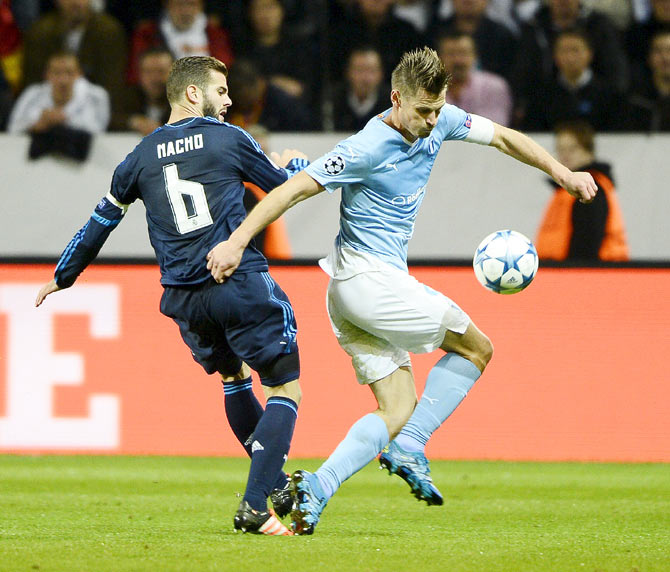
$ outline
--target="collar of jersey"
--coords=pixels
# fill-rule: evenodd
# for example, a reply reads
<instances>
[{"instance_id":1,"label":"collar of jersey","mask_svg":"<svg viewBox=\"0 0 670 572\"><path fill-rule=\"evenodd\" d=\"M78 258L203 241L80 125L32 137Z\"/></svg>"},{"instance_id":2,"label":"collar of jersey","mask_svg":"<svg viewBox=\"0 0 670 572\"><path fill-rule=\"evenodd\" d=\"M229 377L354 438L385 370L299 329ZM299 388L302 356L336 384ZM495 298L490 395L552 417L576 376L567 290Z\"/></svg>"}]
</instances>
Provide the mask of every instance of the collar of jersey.
<instances>
[{"instance_id":1,"label":"collar of jersey","mask_svg":"<svg viewBox=\"0 0 670 572\"><path fill-rule=\"evenodd\" d=\"M377 117L380 123L382 123L386 128L390 129L401 138L403 142L411 148L421 139L417 138L414 142L411 142L404 137L400 132L393 127L387 124L384 120L391 111L391 109L389 109L384 112L380 113Z\"/></svg>"},{"instance_id":2,"label":"collar of jersey","mask_svg":"<svg viewBox=\"0 0 670 572\"><path fill-rule=\"evenodd\" d=\"M195 117L185 118L183 119L171 124L167 123L163 125L165 126L163 127L172 128L182 127L198 119L203 119L202 117L194 116Z\"/></svg>"}]
</instances>

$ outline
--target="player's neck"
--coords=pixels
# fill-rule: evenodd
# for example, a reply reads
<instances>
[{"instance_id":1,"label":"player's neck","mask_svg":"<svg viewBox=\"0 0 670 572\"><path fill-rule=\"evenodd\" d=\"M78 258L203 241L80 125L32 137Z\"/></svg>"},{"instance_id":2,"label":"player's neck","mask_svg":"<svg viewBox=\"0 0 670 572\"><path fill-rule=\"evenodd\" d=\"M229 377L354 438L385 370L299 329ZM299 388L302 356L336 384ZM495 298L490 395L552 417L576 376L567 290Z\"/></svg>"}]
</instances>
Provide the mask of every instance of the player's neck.
<instances>
[{"instance_id":1,"label":"player's neck","mask_svg":"<svg viewBox=\"0 0 670 572\"><path fill-rule=\"evenodd\" d=\"M383 120L385 123L400 133L406 141L408 141L410 144L416 141L417 137L410 133L405 129L403 129L395 108L394 107L391 111Z\"/></svg>"},{"instance_id":2,"label":"player's neck","mask_svg":"<svg viewBox=\"0 0 670 572\"><path fill-rule=\"evenodd\" d=\"M203 117L202 113L197 109L189 105L178 104L178 105L172 107L168 123L172 124L188 118L197 117Z\"/></svg>"}]
</instances>

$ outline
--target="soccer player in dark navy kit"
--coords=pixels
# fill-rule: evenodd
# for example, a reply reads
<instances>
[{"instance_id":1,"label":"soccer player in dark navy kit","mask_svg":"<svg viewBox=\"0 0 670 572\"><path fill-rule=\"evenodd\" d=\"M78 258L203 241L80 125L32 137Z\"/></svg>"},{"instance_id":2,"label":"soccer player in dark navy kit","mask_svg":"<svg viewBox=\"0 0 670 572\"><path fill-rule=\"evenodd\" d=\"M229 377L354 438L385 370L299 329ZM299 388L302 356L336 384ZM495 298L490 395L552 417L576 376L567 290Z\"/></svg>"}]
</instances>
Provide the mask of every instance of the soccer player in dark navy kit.
<instances>
[{"instance_id":1,"label":"soccer player in dark navy kit","mask_svg":"<svg viewBox=\"0 0 670 572\"><path fill-rule=\"evenodd\" d=\"M287 515L291 508L287 477L282 470L290 445L300 399L298 350L296 340L296 323L290 301L268 273L267 260L252 244L248 247L236 275L224 283L216 283L206 266L209 250L228 238L246 216L243 200L245 180L269 191L306 165L303 154L287 151L281 159L291 159L283 169L267 158L250 134L223 121L231 102L228 92L226 65L212 57L185 57L175 62L166 85L172 112L168 123L144 138L115 170L109 193L98 203L88 223L73 237L57 264L54 279L43 286L37 296L36 307L51 293L70 286L96 256L112 230L117 226L131 203L140 198L145 204L149 236L159 264L164 291L160 305L161 313L173 318L197 362L210 374L220 372L223 381L226 413L234 433L252 459L247 487L234 520L235 529L269 535L291 535L290 531L275 517ZM265 411L251 391L251 367L259 373L267 400ZM267 510L268 495L275 510Z\"/></svg>"}]
</instances>

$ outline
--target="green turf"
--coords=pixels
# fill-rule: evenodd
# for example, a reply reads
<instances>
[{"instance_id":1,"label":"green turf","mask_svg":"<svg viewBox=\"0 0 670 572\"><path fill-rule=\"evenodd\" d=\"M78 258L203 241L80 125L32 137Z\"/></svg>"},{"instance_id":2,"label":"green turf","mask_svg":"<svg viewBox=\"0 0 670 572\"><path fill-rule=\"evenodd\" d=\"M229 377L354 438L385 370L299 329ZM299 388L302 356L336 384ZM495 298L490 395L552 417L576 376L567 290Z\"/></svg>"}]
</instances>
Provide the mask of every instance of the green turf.
<instances>
[{"instance_id":1,"label":"green turf","mask_svg":"<svg viewBox=\"0 0 670 572\"><path fill-rule=\"evenodd\" d=\"M428 507L415 501L404 481L377 470L374 463L348 481L329 504L313 537L264 537L232 533L232 517L239 501L235 493L243 491L247 464L244 459L135 457L32 457L0 456L0 571L192 571L227 570L244 572L293 570L358 571L378 570L439 571L670 571L670 465L554 464L488 462L432 462L434 479L447 498L443 507ZM318 461L292 461L287 468L316 469Z\"/></svg>"}]
</instances>

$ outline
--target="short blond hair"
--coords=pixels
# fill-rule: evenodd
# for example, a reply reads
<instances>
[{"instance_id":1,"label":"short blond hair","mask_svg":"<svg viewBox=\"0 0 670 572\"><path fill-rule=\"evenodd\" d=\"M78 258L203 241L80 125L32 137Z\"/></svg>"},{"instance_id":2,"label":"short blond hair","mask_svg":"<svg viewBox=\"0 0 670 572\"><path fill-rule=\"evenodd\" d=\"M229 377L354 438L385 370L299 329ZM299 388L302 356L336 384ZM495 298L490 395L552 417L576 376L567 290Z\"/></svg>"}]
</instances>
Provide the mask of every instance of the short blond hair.
<instances>
[{"instance_id":1,"label":"short blond hair","mask_svg":"<svg viewBox=\"0 0 670 572\"><path fill-rule=\"evenodd\" d=\"M228 70L225 64L216 58L208 56L189 56L176 60L173 64L167 82L166 88L168 101L172 104L181 101L184 96L186 88L190 85L194 85L204 91L210 84L212 71L219 72L226 76L228 75Z\"/></svg>"},{"instance_id":2,"label":"short blond hair","mask_svg":"<svg viewBox=\"0 0 670 572\"><path fill-rule=\"evenodd\" d=\"M420 88L433 95L438 95L448 86L451 76L444 66L436 51L427 47L405 53L392 73L391 82L393 89L405 94L414 95Z\"/></svg>"}]
</instances>

